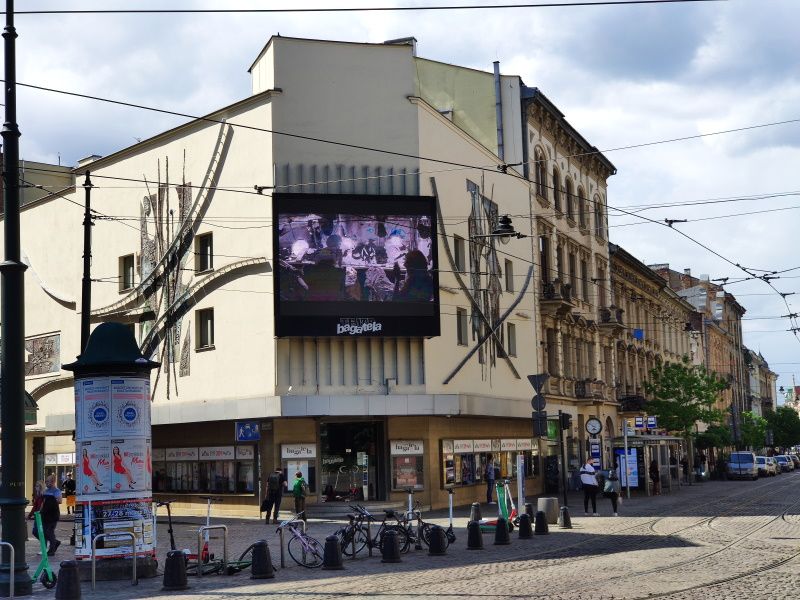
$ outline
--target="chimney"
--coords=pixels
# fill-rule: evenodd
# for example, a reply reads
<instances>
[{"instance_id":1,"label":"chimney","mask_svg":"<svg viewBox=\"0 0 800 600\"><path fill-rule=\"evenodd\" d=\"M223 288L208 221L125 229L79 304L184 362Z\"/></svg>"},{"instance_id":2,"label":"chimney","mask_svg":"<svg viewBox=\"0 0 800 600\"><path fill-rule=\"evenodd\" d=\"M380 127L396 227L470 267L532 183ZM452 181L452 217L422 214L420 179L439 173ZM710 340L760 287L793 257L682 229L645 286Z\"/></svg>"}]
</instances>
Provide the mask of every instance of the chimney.
<instances>
[{"instance_id":1,"label":"chimney","mask_svg":"<svg viewBox=\"0 0 800 600\"><path fill-rule=\"evenodd\" d=\"M689 277L691 277L691 270L690 268L686 268L685 270L684 268L684 274Z\"/></svg>"},{"instance_id":2,"label":"chimney","mask_svg":"<svg viewBox=\"0 0 800 600\"><path fill-rule=\"evenodd\" d=\"M78 160L76 168L80 168L85 166L103 157L95 154L82 158Z\"/></svg>"}]
</instances>

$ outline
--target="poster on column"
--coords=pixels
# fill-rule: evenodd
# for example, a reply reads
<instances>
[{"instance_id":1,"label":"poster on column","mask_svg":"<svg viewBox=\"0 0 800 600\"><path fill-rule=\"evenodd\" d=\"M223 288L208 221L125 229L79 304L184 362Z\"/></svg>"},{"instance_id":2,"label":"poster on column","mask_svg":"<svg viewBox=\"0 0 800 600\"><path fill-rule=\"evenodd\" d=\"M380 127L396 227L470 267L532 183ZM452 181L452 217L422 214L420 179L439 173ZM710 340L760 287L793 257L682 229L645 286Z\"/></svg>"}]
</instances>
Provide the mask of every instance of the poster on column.
<instances>
[{"instance_id":1,"label":"poster on column","mask_svg":"<svg viewBox=\"0 0 800 600\"><path fill-rule=\"evenodd\" d=\"M111 436L129 439L135 437L148 437L150 433L150 414L149 381L141 378L112 378L110 383L111 393L112 423Z\"/></svg>"},{"instance_id":2,"label":"poster on column","mask_svg":"<svg viewBox=\"0 0 800 600\"><path fill-rule=\"evenodd\" d=\"M111 434L111 409L110 380L106 378L96 378L79 382L80 392L75 396L78 403L76 413L76 438L81 440L100 439L108 439ZM77 434L78 429L81 435Z\"/></svg>"},{"instance_id":3,"label":"poster on column","mask_svg":"<svg viewBox=\"0 0 800 600\"><path fill-rule=\"evenodd\" d=\"M139 438L132 439L111 439L112 476L112 491L116 493L123 493L133 491L143 491L147 490L146 464L148 440Z\"/></svg>"},{"instance_id":4,"label":"poster on column","mask_svg":"<svg viewBox=\"0 0 800 600\"><path fill-rule=\"evenodd\" d=\"M131 533L135 536L138 555L155 553L155 545L153 525L152 498L126 499L110 499L80 504L81 509L75 517L76 545L76 558L91 558L91 540L102 532L109 535L98 542L96 557L103 559L129 556L132 550L129 536L117 534Z\"/></svg>"},{"instance_id":5,"label":"poster on column","mask_svg":"<svg viewBox=\"0 0 800 600\"><path fill-rule=\"evenodd\" d=\"M108 440L81 441L78 446L78 455L76 459L78 463L77 496L81 496L107 493L111 491L112 484L111 477L111 448Z\"/></svg>"}]
</instances>

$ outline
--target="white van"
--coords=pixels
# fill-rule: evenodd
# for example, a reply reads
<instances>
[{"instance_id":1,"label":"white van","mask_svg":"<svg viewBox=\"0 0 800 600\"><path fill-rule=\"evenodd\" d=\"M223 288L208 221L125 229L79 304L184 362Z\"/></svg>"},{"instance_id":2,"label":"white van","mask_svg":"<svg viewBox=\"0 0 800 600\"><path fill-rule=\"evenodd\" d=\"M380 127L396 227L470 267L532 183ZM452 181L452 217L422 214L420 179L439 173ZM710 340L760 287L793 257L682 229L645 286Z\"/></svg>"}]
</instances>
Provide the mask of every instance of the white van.
<instances>
[{"instance_id":1,"label":"white van","mask_svg":"<svg viewBox=\"0 0 800 600\"><path fill-rule=\"evenodd\" d=\"M746 451L732 452L727 463L727 470L729 478L738 478L755 480L758 479L758 466L755 453Z\"/></svg>"}]
</instances>

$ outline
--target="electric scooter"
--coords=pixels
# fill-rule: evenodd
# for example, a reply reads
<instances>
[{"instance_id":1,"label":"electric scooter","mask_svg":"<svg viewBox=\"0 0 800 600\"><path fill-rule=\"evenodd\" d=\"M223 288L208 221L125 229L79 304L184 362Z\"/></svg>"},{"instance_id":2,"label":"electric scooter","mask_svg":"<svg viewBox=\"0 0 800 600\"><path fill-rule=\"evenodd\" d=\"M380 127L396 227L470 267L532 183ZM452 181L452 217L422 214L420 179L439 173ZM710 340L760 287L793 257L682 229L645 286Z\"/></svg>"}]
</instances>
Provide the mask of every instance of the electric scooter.
<instances>
[{"instance_id":1,"label":"electric scooter","mask_svg":"<svg viewBox=\"0 0 800 600\"><path fill-rule=\"evenodd\" d=\"M452 488L448 488L448 494L449 522L449 526L445 531L449 544L453 544L456 540L456 536L454 532L453 523L453 512L454 496L455 490Z\"/></svg>"},{"instance_id":2,"label":"electric scooter","mask_svg":"<svg viewBox=\"0 0 800 600\"><path fill-rule=\"evenodd\" d=\"M37 531L37 536L40 543L41 559L37 568L32 577L34 583L39 579L45 588L50 589L56 586L57 580L56 574L50 566L47 547L47 543L44 537L44 532L40 512L34 513L34 520Z\"/></svg>"},{"instance_id":3,"label":"electric scooter","mask_svg":"<svg viewBox=\"0 0 800 600\"><path fill-rule=\"evenodd\" d=\"M156 509L161 506L165 506L167 510L168 531L170 540L170 549L174 551L176 549L174 537L173 527L171 515L171 506L172 500L166 501L157 502ZM156 515L156 522L157 520L157 513Z\"/></svg>"},{"instance_id":4,"label":"electric scooter","mask_svg":"<svg viewBox=\"0 0 800 600\"><path fill-rule=\"evenodd\" d=\"M498 518L502 517L506 519L508 525L509 531L513 531L514 526L514 522L517 517L517 510L512 497L508 480L504 480L496 483L496 489L498 509L498 517L481 519L479 522L481 529L484 533L489 532L493 532L496 527Z\"/></svg>"}]
</instances>

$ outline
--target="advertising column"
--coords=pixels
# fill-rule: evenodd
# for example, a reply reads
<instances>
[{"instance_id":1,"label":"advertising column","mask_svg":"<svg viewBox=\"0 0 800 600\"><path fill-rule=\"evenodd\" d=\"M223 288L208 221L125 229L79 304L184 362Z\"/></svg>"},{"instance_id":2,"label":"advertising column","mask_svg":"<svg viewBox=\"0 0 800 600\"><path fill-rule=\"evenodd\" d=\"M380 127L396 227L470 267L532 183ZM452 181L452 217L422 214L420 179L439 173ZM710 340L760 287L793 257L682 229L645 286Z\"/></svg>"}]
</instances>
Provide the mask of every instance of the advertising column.
<instances>
[{"instance_id":1,"label":"advertising column","mask_svg":"<svg viewBox=\"0 0 800 600\"><path fill-rule=\"evenodd\" d=\"M136 553L140 561L145 558L143 576L148 574L148 559L155 557L155 546L152 501L152 463L149 370L158 365L140 355L134 338L126 326L116 323L105 323L98 326L90 336L86 349L76 362L64 367L75 372L75 424L77 476L77 501L75 521L75 554L77 559L90 559L92 555L92 541L102 534L96 545L96 558L101 559L131 558L133 551L130 533L134 538Z\"/></svg>"}]
</instances>

